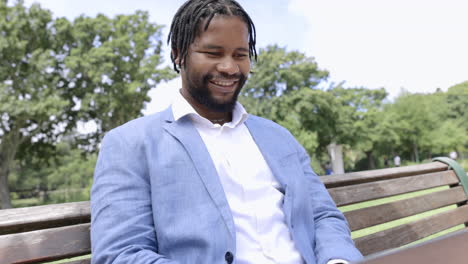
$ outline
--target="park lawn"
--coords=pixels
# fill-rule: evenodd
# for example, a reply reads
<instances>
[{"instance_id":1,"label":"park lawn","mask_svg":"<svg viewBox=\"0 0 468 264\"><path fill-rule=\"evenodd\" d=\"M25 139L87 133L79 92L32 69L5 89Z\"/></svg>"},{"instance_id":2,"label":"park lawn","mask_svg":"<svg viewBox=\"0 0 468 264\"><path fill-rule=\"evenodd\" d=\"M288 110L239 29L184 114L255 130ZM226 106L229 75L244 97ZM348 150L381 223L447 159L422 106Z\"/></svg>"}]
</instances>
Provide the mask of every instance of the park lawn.
<instances>
[{"instance_id":1,"label":"park lawn","mask_svg":"<svg viewBox=\"0 0 468 264\"><path fill-rule=\"evenodd\" d=\"M26 199L12 199L12 207L14 208L25 207L36 206L41 204L40 199L38 198L28 198Z\"/></svg>"}]
</instances>

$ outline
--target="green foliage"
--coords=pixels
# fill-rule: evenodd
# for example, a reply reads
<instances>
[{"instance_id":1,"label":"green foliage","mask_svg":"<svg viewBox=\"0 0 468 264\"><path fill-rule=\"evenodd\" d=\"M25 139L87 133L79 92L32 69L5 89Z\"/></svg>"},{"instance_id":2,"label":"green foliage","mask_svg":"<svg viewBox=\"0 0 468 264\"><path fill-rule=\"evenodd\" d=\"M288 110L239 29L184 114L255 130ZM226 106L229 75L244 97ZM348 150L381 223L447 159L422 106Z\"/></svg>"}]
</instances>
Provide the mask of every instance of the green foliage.
<instances>
[{"instance_id":1,"label":"green foliage","mask_svg":"<svg viewBox=\"0 0 468 264\"><path fill-rule=\"evenodd\" d=\"M11 186L14 186L15 198L24 198L39 197L43 200L37 202L44 203L53 203L89 200L89 193L92 182L93 173L97 157L95 153L87 156L83 155L81 150L75 148L69 143L62 142L58 144L57 149L58 155L49 162L46 166L37 159L23 161L13 172L9 180Z\"/></svg>"},{"instance_id":2,"label":"green foliage","mask_svg":"<svg viewBox=\"0 0 468 264\"><path fill-rule=\"evenodd\" d=\"M167 67L163 69L158 68L162 62L161 51L161 26L149 22L148 13L139 11L132 15L121 15L111 19L101 14L94 18L82 16L71 22L64 18L53 19L50 11L43 9L37 4L33 4L30 8L26 8L21 0L10 6L3 0L0 4L0 84L0 198L3 208L10 206L7 181L9 173L16 158L21 165L26 160L47 164L49 158L57 154L56 144L62 140L63 135L75 130L78 122L94 122L97 127L95 132L83 135L76 139L81 148L91 151L95 150L104 132L141 115L145 103L149 101L148 93L150 89L163 80L168 80L176 75Z\"/></svg>"},{"instance_id":3,"label":"green foliage","mask_svg":"<svg viewBox=\"0 0 468 264\"><path fill-rule=\"evenodd\" d=\"M362 88L345 88L338 86L327 91L338 101L335 107L339 109L338 119L336 121L336 141L341 144L355 145L359 144L363 150L369 150L374 148L374 144L380 140L379 135L385 129L383 124L379 122L383 117L380 115L384 100L387 94L384 88L373 90Z\"/></svg>"},{"instance_id":4,"label":"green foliage","mask_svg":"<svg viewBox=\"0 0 468 264\"><path fill-rule=\"evenodd\" d=\"M408 145L421 145L429 140L429 133L437 124L437 118L436 111L433 111L432 103L429 97L421 94L415 94L413 95L406 95L398 98L392 106L398 117L397 126L400 130L400 134L402 138L402 142Z\"/></svg>"},{"instance_id":5,"label":"green foliage","mask_svg":"<svg viewBox=\"0 0 468 264\"><path fill-rule=\"evenodd\" d=\"M459 119L464 125L468 131L468 115L467 111L468 107L468 81L461 83L456 85L449 88L446 94L446 99L448 106L448 112L447 114L449 118L454 119Z\"/></svg>"},{"instance_id":6,"label":"green foliage","mask_svg":"<svg viewBox=\"0 0 468 264\"><path fill-rule=\"evenodd\" d=\"M462 166L466 173L467 172L468 174L468 159L466 159L458 161L461 166Z\"/></svg>"},{"instance_id":7,"label":"green foliage","mask_svg":"<svg viewBox=\"0 0 468 264\"><path fill-rule=\"evenodd\" d=\"M158 83L176 76L169 68L157 69L162 62L161 51L161 26L148 22L148 12L137 11L134 15L120 15L112 19L100 14L95 18L80 16L72 24L64 19L57 20L60 34L64 38L71 36L67 44L68 54L64 60L64 64L67 70L67 81L62 84L69 87L75 103L75 111L79 118L84 121L94 120L97 124L97 131L92 135L98 138L104 132L141 115L145 103L149 101L148 91Z\"/></svg>"},{"instance_id":8,"label":"green foliage","mask_svg":"<svg viewBox=\"0 0 468 264\"><path fill-rule=\"evenodd\" d=\"M270 46L264 49L260 49L258 62L254 64L253 73L248 82L240 99L249 112L271 119L289 129L317 162L322 165L329 159L325 147L331 143L344 145L346 166L347 170L379 168L384 166L383 161L384 157L391 159L397 152L405 162L411 160L417 162L423 159L430 159L433 154L445 155L451 150L463 151L467 149L468 122L466 112L468 108L468 81L452 87L447 93L439 92L432 94L403 94L393 102L386 101L387 94L384 88L371 90L364 88L344 88L341 84L326 90L317 88L318 84L328 76L328 72L320 70L314 60L298 52L289 52L277 46Z\"/></svg>"},{"instance_id":9,"label":"green foliage","mask_svg":"<svg viewBox=\"0 0 468 264\"><path fill-rule=\"evenodd\" d=\"M401 96L392 104L387 107L386 111L397 119L393 125L401 140L395 145L395 149L407 155L407 158L417 162L424 158L430 159L433 154L444 155L453 150L462 151L466 149L468 140L467 132L468 128L464 119L466 118L465 110L461 110L461 107L465 106L468 98L468 85L464 83L450 88L447 93L439 92L427 95L421 94L406 94ZM424 154L423 158L420 154Z\"/></svg>"},{"instance_id":10,"label":"green foliage","mask_svg":"<svg viewBox=\"0 0 468 264\"><path fill-rule=\"evenodd\" d=\"M335 106L336 99L329 93L319 90L315 90L304 88L277 98L271 102L272 107L270 114L270 118L289 129L298 139L302 135L307 136L306 140L311 140L315 139L315 145L311 142L299 142L306 145L306 149L311 153L317 154L317 151L323 151L329 143L333 141L336 135L336 122L339 118L339 114L338 110Z\"/></svg>"},{"instance_id":11,"label":"green foliage","mask_svg":"<svg viewBox=\"0 0 468 264\"><path fill-rule=\"evenodd\" d=\"M448 153L451 151L459 149L462 150L464 142L468 142L468 136L467 129L463 127L463 124L456 120L447 119L438 124L438 126L429 132L429 137L430 141L423 145L426 147L430 148L431 151L435 153Z\"/></svg>"},{"instance_id":12,"label":"green foliage","mask_svg":"<svg viewBox=\"0 0 468 264\"><path fill-rule=\"evenodd\" d=\"M343 88L341 85L328 90L337 99L337 108L339 108L339 117L336 121L336 142L364 153L366 163L365 167L373 169L377 167L377 162L374 156L381 152L385 153L388 145L398 141L398 136L393 129L391 117L382 111L387 93L383 88L373 90L362 88Z\"/></svg>"},{"instance_id":13,"label":"green foliage","mask_svg":"<svg viewBox=\"0 0 468 264\"><path fill-rule=\"evenodd\" d=\"M12 164L17 154L21 155L24 153L17 153L22 149L26 149L28 145L33 144L37 146L50 146L57 138L59 133L58 127L61 122L66 122L64 116L69 102L61 96L62 92L56 88L59 75L56 69L54 57L53 40L49 29L52 22L51 12L42 9L37 5L33 5L29 10L23 7L21 1L10 7L5 4L0 5L0 30L2 37L0 41L0 111L1 115L0 130L0 198L3 208L10 206L7 179ZM34 152L34 148L28 148Z\"/></svg>"},{"instance_id":14,"label":"green foliage","mask_svg":"<svg viewBox=\"0 0 468 264\"><path fill-rule=\"evenodd\" d=\"M275 121L289 129L310 154L315 153L318 146L317 137L318 137L317 130L310 129L310 125L313 119L319 119L323 122L326 116L321 117L317 115L309 116L310 111L323 112L321 108L324 107L329 108L329 105L321 104L315 107L313 103L301 99L304 96L323 102L331 99L314 96L322 91L309 89L315 87L328 77L328 71L320 70L314 59L296 51L289 52L284 48L273 45L259 50L258 61L254 63L251 76L246 84L240 97L240 100L249 112ZM294 106L293 110L290 109Z\"/></svg>"},{"instance_id":15,"label":"green foliage","mask_svg":"<svg viewBox=\"0 0 468 264\"><path fill-rule=\"evenodd\" d=\"M254 64L252 70L252 74L245 86L242 95L257 98L269 99L305 87L313 88L328 77L328 72L324 70L320 70L314 59L300 52L296 51L287 52L285 48L282 48L276 45L273 45L259 50L258 59Z\"/></svg>"},{"instance_id":16,"label":"green foliage","mask_svg":"<svg viewBox=\"0 0 468 264\"><path fill-rule=\"evenodd\" d=\"M161 26L149 22L148 13L139 11L132 15L123 15L112 18L100 15L93 18L82 16L72 21L63 18L53 19L51 13L37 5L25 8L22 2L7 6L5 0L0 0L0 110L0 199L4 208L8 199L7 181L15 192L12 198L26 198L15 202L15 206L84 200L88 200L96 158L96 154L83 155L83 148L93 153L104 132L140 115L144 104L149 101L148 91L158 83L175 76L170 68L161 68ZM460 83L443 92L431 94L403 94L392 102L386 101L387 94L384 89L346 88L340 85L321 90L318 85L327 79L329 72L320 69L314 59L299 52L272 45L260 50L258 60L253 66L253 72L239 98L249 112L275 121L290 130L311 156L311 165L319 175L324 173L322 165L329 160L326 150L327 145L334 143L343 145L346 170L359 170L383 167L383 156L391 158L395 152L401 156L403 165L414 164L421 160L429 161L432 155L445 155L454 149L461 154L468 151L468 82ZM91 122L96 124L97 130L84 136L75 132L77 122ZM466 167L466 160L460 162Z\"/></svg>"},{"instance_id":17,"label":"green foliage","mask_svg":"<svg viewBox=\"0 0 468 264\"><path fill-rule=\"evenodd\" d=\"M60 154L60 158L56 159L49 167L45 168L44 173L45 179L46 177L47 190L56 190L55 195L51 195L49 199L55 202L64 202L84 200L89 200L89 193L92 182L93 174L97 158L96 154L84 156L79 149L71 149L70 145L61 143L58 147Z\"/></svg>"},{"instance_id":18,"label":"green foliage","mask_svg":"<svg viewBox=\"0 0 468 264\"><path fill-rule=\"evenodd\" d=\"M270 115L271 107L270 100L277 97L281 97L302 88L314 88L328 77L328 71L320 70L314 59L300 52L295 51L289 52L284 48L273 45L259 50L258 60L253 63L252 73L243 89L239 99L246 107L250 113L273 119Z\"/></svg>"}]
</instances>

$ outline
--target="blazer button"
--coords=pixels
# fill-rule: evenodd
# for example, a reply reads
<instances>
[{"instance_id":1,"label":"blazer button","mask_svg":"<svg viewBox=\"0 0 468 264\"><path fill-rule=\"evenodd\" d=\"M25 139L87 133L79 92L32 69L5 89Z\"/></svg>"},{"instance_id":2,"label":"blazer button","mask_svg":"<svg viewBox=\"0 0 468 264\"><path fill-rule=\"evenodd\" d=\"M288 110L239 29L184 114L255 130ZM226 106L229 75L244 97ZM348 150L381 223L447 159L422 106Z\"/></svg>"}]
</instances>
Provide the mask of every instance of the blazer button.
<instances>
[{"instance_id":1,"label":"blazer button","mask_svg":"<svg viewBox=\"0 0 468 264\"><path fill-rule=\"evenodd\" d=\"M227 264L232 264L234 259L234 258L233 254L229 251L227 253L226 251L225 258Z\"/></svg>"}]
</instances>

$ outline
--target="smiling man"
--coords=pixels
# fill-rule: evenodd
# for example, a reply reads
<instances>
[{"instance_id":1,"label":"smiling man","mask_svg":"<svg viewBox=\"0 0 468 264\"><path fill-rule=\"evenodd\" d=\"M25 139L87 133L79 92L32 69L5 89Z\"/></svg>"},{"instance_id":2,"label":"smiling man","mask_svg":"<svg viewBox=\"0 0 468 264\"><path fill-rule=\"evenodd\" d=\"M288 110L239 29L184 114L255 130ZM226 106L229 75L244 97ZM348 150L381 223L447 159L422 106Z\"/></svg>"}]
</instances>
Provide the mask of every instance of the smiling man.
<instances>
[{"instance_id":1,"label":"smiling man","mask_svg":"<svg viewBox=\"0 0 468 264\"><path fill-rule=\"evenodd\" d=\"M214 123L224 123L228 120L231 113L235 106L237 97L241 89L245 82L250 70L249 45L249 34L245 22L240 18L236 16L228 16L214 16L211 20L207 28L197 35L188 49L184 54L180 54L178 47L173 45L173 56L177 68L177 64L185 63L181 68L182 86L181 93L186 100L191 104L200 115L210 120L222 118L226 120ZM202 22L200 31L205 28L208 21L204 21L205 25ZM175 31L180 29L177 29L173 27Z\"/></svg>"},{"instance_id":2,"label":"smiling man","mask_svg":"<svg viewBox=\"0 0 468 264\"><path fill-rule=\"evenodd\" d=\"M271 121L248 114L237 99L250 71L251 58L256 58L254 24L241 6L233 0L188 0L177 12L172 23L169 38L175 70L181 74L182 84L179 96L170 108L162 112L134 120L107 133L103 141L96 168L91 197L92 222L91 233L93 263L164 263L211 264L216 263L259 264L286 264L345 263L362 258L351 240L347 223L317 176L310 167L310 161L305 151L287 130Z\"/></svg>"}]
</instances>

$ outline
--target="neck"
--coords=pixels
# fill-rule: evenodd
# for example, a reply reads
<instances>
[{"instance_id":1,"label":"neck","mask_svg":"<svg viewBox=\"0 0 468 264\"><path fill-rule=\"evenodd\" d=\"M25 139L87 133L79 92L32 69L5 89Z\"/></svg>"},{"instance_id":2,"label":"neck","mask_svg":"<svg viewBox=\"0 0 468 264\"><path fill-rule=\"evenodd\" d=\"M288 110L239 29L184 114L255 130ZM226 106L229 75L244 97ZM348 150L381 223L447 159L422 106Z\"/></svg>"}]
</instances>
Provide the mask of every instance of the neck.
<instances>
[{"instance_id":1,"label":"neck","mask_svg":"<svg viewBox=\"0 0 468 264\"><path fill-rule=\"evenodd\" d=\"M213 123L214 124L218 124L223 125L223 124L231 121L232 119L232 112L219 112L213 111L200 104L195 100L183 89L181 89L180 92L181 94L194 109L199 115L207 119Z\"/></svg>"},{"instance_id":2,"label":"neck","mask_svg":"<svg viewBox=\"0 0 468 264\"><path fill-rule=\"evenodd\" d=\"M224 118L215 119L207 118L214 124L218 124L223 125L223 124L231 121L232 120L231 116L233 115L231 113L229 116Z\"/></svg>"}]
</instances>

